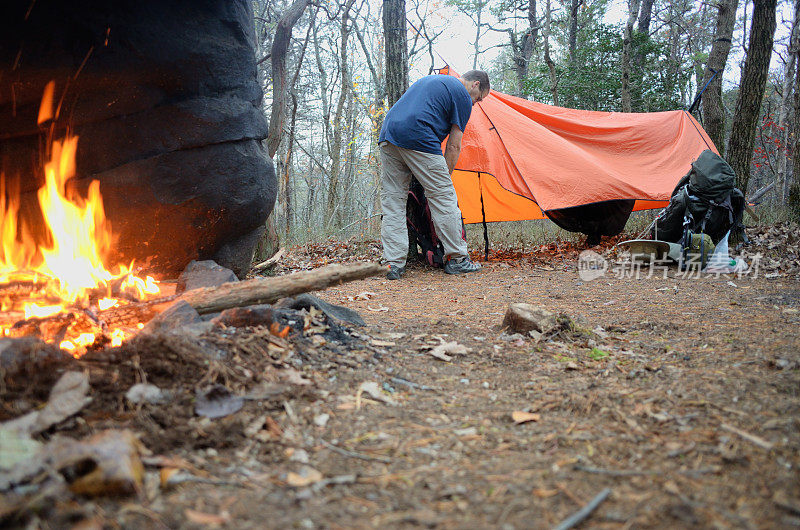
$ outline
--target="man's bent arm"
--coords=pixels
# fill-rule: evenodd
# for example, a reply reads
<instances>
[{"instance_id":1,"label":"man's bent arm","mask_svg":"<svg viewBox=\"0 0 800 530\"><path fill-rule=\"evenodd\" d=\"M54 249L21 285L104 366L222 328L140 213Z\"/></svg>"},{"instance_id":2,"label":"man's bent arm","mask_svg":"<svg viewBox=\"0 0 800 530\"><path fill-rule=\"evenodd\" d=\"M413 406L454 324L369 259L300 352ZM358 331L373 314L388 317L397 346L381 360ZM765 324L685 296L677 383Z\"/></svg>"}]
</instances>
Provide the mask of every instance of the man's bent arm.
<instances>
[{"instance_id":1,"label":"man's bent arm","mask_svg":"<svg viewBox=\"0 0 800 530\"><path fill-rule=\"evenodd\" d=\"M450 174L452 174L461 151L461 145L463 133L457 125L453 125L450 132L446 145L444 155L448 168Z\"/></svg>"}]
</instances>

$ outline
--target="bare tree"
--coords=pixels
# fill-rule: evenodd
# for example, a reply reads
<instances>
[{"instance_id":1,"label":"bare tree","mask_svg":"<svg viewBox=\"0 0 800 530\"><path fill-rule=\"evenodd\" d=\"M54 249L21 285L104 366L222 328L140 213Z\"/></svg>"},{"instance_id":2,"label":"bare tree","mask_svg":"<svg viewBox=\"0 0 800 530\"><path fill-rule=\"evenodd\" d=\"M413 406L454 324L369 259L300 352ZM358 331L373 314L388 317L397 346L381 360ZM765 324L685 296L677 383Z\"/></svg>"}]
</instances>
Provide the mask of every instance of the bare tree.
<instances>
[{"instance_id":1,"label":"bare tree","mask_svg":"<svg viewBox=\"0 0 800 530\"><path fill-rule=\"evenodd\" d=\"M549 43L551 28L552 13L550 0L546 0L545 25L543 39L544 37L544 60L548 67L553 105L559 106L558 89L558 80L556 74L555 64L551 56Z\"/></svg>"},{"instance_id":2,"label":"bare tree","mask_svg":"<svg viewBox=\"0 0 800 530\"><path fill-rule=\"evenodd\" d=\"M767 76L776 26L776 0L755 0L746 62L738 95L730 139L727 150L727 158L737 177L737 186L746 194L750 175L750 166L753 155L757 121L766 84Z\"/></svg>"},{"instance_id":3,"label":"bare tree","mask_svg":"<svg viewBox=\"0 0 800 530\"><path fill-rule=\"evenodd\" d=\"M791 218L796 222L800 222L800 129L797 123L800 118L800 32L796 26L793 35L793 47L796 64L796 74L794 96L795 132L793 150L793 181L790 189L788 201L789 210ZM795 0L795 22L800 18L800 0Z\"/></svg>"},{"instance_id":4,"label":"bare tree","mask_svg":"<svg viewBox=\"0 0 800 530\"><path fill-rule=\"evenodd\" d=\"M437 54L435 50L435 44L438 38L446 29L442 28L437 31L429 23L429 19L438 7L437 1L427 0L411 0L414 21L413 22L407 17L406 21L413 29L413 39L407 53L409 63L415 62L417 54L427 53L429 58L431 71L435 68L437 60Z\"/></svg>"},{"instance_id":5,"label":"bare tree","mask_svg":"<svg viewBox=\"0 0 800 530\"><path fill-rule=\"evenodd\" d=\"M793 17L790 34L790 39L787 49L787 55L785 62L777 127L780 140L780 148L778 155L776 174L776 183L778 198L782 204L786 202L786 191L787 149L790 136L790 129L787 123L791 108L792 96L794 85L795 68L797 67L797 48L800 44L800 25L798 25L798 9L796 9ZM800 0L796 0L796 4L800 6Z\"/></svg>"},{"instance_id":6,"label":"bare tree","mask_svg":"<svg viewBox=\"0 0 800 530\"><path fill-rule=\"evenodd\" d=\"M738 0L721 0L718 6L715 35L708 57L707 66L700 89L706 87L702 97L703 125L713 143L724 156L725 122L725 115L722 98L722 79L731 47Z\"/></svg>"},{"instance_id":7,"label":"bare tree","mask_svg":"<svg viewBox=\"0 0 800 530\"><path fill-rule=\"evenodd\" d=\"M273 101L267 143L269 156L273 158L283 136L289 88L286 81L286 56L291 40L293 28L309 4L311 0L296 0L278 21L272 43L271 55L273 90Z\"/></svg>"},{"instance_id":8,"label":"bare tree","mask_svg":"<svg viewBox=\"0 0 800 530\"><path fill-rule=\"evenodd\" d=\"M472 54L473 60L472 65L472 69L477 69L478 62L478 58L481 53L480 40L483 34L489 29L489 25L484 19L485 12L490 0L447 0L446 3L471 19L475 29L474 39L471 42L473 50Z\"/></svg>"},{"instance_id":9,"label":"bare tree","mask_svg":"<svg viewBox=\"0 0 800 530\"><path fill-rule=\"evenodd\" d=\"M285 215L285 226L284 233L288 240L294 224L294 208L292 174L292 165L296 135L296 121L298 108L297 83L302 67L312 28L316 19L317 9L313 13L309 22L305 38L301 44L300 57L292 80L289 86L291 102L290 124L288 134L285 159L283 167L281 194Z\"/></svg>"},{"instance_id":10,"label":"bare tree","mask_svg":"<svg viewBox=\"0 0 800 530\"><path fill-rule=\"evenodd\" d=\"M345 105L349 96L351 81L348 66L348 42L351 29L349 22L350 11L355 0L347 0L343 7L341 14L339 59L340 79L340 90L333 122L333 142L330 148L331 165L326 210L329 224L336 220L334 225L339 227L341 218L341 208L338 208L338 196L342 157L342 137L343 129L342 120L344 116Z\"/></svg>"},{"instance_id":11,"label":"bare tree","mask_svg":"<svg viewBox=\"0 0 800 530\"><path fill-rule=\"evenodd\" d=\"M585 0L570 0L569 22L568 43L569 59L570 69L574 68L576 60L577 46L578 20L579 9Z\"/></svg>"},{"instance_id":12,"label":"bare tree","mask_svg":"<svg viewBox=\"0 0 800 530\"><path fill-rule=\"evenodd\" d=\"M640 0L629 0L629 6L627 22L624 31L622 57L621 61L622 79L621 96L623 112L632 112L630 82L631 64L631 51L632 45L634 24L638 17L640 6Z\"/></svg>"}]
</instances>

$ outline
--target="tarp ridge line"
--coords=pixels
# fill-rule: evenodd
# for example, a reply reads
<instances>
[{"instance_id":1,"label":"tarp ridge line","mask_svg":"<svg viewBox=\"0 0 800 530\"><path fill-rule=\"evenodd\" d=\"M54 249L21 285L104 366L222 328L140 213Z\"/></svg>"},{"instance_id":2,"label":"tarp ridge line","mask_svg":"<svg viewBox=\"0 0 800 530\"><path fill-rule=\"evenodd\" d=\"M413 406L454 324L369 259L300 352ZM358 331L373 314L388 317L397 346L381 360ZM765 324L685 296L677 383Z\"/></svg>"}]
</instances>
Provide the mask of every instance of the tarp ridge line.
<instances>
[{"instance_id":1,"label":"tarp ridge line","mask_svg":"<svg viewBox=\"0 0 800 530\"><path fill-rule=\"evenodd\" d=\"M690 113L689 113L685 110L682 109L682 112L688 116L690 122L700 137L708 148L709 150L714 151L714 150L708 143L703 135L698 129L694 119L693 118Z\"/></svg>"}]
</instances>

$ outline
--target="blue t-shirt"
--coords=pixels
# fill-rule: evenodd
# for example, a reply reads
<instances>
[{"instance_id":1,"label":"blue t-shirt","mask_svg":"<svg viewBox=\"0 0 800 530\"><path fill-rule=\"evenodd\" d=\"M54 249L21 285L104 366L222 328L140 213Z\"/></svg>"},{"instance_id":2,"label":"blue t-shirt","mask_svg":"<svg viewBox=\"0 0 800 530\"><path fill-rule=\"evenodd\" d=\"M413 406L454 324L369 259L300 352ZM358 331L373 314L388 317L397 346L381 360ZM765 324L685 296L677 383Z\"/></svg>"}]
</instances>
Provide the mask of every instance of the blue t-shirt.
<instances>
[{"instance_id":1,"label":"blue t-shirt","mask_svg":"<svg viewBox=\"0 0 800 530\"><path fill-rule=\"evenodd\" d=\"M413 84L392 107L385 117L379 137L379 142L387 141L399 147L434 154L442 154L441 144L450 132L452 125L457 125L463 133L469 119L472 108L472 99L460 80L450 75L436 75L425 76Z\"/></svg>"}]
</instances>

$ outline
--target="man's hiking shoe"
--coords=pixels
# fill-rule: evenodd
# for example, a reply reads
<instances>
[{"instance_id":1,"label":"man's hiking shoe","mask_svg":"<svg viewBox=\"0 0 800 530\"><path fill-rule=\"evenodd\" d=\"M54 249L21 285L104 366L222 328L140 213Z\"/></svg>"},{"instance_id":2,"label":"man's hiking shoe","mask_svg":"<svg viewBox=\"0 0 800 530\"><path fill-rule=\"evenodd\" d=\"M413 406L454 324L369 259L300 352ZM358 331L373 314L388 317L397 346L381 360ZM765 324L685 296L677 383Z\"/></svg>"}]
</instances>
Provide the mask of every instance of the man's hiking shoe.
<instances>
[{"instance_id":1,"label":"man's hiking shoe","mask_svg":"<svg viewBox=\"0 0 800 530\"><path fill-rule=\"evenodd\" d=\"M386 278L390 280L398 280L402 276L405 271L405 267L398 267L390 264L390 269L386 274Z\"/></svg>"},{"instance_id":2,"label":"man's hiking shoe","mask_svg":"<svg viewBox=\"0 0 800 530\"><path fill-rule=\"evenodd\" d=\"M444 267L444 272L448 274L463 274L477 271L481 269L481 265L476 263L472 262L470 258L466 257L459 259L451 259L447 261Z\"/></svg>"}]
</instances>

